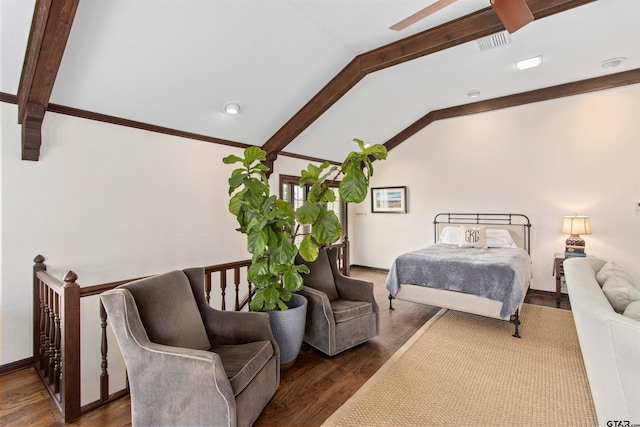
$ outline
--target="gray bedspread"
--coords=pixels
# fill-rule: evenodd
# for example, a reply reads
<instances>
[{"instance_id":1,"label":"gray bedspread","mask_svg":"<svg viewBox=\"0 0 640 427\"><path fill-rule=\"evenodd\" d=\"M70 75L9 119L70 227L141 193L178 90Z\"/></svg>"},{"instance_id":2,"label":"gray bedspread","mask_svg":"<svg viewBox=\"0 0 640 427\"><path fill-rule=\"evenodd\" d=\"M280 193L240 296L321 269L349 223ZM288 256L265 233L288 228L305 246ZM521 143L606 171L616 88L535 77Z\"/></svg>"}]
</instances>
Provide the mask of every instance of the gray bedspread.
<instances>
[{"instance_id":1,"label":"gray bedspread","mask_svg":"<svg viewBox=\"0 0 640 427\"><path fill-rule=\"evenodd\" d=\"M439 243L429 247L400 255L394 261L386 281L386 286L392 296L397 294L402 284L412 284L471 294L502 302L501 318L514 313L523 300L531 275L531 261L527 251L519 248L463 248L453 245Z\"/></svg>"}]
</instances>

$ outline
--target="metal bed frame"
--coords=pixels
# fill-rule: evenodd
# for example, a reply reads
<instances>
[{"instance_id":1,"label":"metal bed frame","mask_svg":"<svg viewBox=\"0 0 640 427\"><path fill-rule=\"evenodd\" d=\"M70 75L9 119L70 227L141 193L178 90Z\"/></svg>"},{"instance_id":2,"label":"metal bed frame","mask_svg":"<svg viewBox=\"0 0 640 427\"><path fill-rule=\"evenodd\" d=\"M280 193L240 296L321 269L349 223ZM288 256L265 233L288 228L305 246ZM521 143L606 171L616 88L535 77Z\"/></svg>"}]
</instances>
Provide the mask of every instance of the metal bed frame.
<instances>
[{"instance_id":1,"label":"metal bed frame","mask_svg":"<svg viewBox=\"0 0 640 427\"><path fill-rule=\"evenodd\" d=\"M465 213L438 213L434 218L434 243L438 243L442 229L446 226L451 225L462 225L466 224L485 225L514 231L517 235L515 239L517 244L524 249L530 254L530 232L531 224L529 218L525 215L521 214ZM519 329L520 321L518 308L515 313L510 316L509 322L515 325L515 330L513 337L520 338ZM389 293L389 309L394 310L392 304L393 296Z\"/></svg>"},{"instance_id":2,"label":"metal bed frame","mask_svg":"<svg viewBox=\"0 0 640 427\"><path fill-rule=\"evenodd\" d=\"M434 243L437 243L439 238L441 229L444 226L453 224L460 225L465 224L488 225L493 225L502 228L511 228L518 229L522 226L522 234L524 238L523 246L530 255L530 232L531 224L529 219L526 215L520 214L513 214L469 213L440 213L434 216Z\"/></svg>"}]
</instances>

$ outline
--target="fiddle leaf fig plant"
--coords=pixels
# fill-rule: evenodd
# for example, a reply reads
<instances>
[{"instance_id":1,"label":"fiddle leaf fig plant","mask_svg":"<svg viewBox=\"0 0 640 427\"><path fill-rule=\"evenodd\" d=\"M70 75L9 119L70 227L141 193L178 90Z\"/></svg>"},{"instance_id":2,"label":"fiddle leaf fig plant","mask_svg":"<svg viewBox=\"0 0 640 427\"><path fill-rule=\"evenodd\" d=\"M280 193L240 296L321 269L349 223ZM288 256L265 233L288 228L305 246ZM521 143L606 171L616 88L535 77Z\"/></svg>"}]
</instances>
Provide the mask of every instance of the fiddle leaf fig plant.
<instances>
[{"instance_id":1,"label":"fiddle leaf fig plant","mask_svg":"<svg viewBox=\"0 0 640 427\"><path fill-rule=\"evenodd\" d=\"M252 263L248 270L248 280L258 289L249 304L253 311L285 310L293 292L300 290L304 284L302 275L309 272L307 265L295 265L297 254L310 263L317 258L320 247L334 243L342 236L342 227L335 212L327 208L327 204L335 201L336 197L327 182L341 177L339 188L340 199L348 203L358 203L365 200L373 170L372 159L383 160L387 158L387 149L379 143L366 148L362 140L354 139L360 149L349 154L340 167L325 162L319 166L310 163L306 170L301 171L300 186L309 185L307 200L296 210L289 202L282 200L271 194L267 174L269 168L263 163L266 159L266 151L254 146L245 149L242 157L231 155L222 159L225 164L241 164L229 177L229 211L236 216L239 226L237 230L247 236L247 249L252 255ZM310 231L304 233L305 225L310 227ZM295 239L302 236L298 247Z\"/></svg>"}]
</instances>

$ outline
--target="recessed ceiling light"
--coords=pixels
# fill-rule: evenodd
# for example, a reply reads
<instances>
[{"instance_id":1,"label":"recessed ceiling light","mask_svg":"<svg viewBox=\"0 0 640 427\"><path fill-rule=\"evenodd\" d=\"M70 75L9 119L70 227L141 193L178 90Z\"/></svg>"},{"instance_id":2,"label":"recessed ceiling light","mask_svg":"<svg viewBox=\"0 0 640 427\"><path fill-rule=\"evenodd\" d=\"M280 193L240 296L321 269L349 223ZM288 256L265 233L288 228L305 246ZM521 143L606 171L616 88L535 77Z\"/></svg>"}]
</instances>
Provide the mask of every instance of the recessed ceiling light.
<instances>
[{"instance_id":1,"label":"recessed ceiling light","mask_svg":"<svg viewBox=\"0 0 640 427\"><path fill-rule=\"evenodd\" d=\"M467 96L470 98L476 98L480 96L480 91L476 90L472 90L467 93Z\"/></svg>"},{"instance_id":2,"label":"recessed ceiling light","mask_svg":"<svg viewBox=\"0 0 640 427\"><path fill-rule=\"evenodd\" d=\"M615 58L609 59L601 63L601 67L605 69L609 69L618 67L622 62L626 60L626 58L624 57L619 57Z\"/></svg>"},{"instance_id":3,"label":"recessed ceiling light","mask_svg":"<svg viewBox=\"0 0 640 427\"><path fill-rule=\"evenodd\" d=\"M242 109L242 107L240 103L235 101L231 101L226 103L223 107L223 111L227 114L234 115L241 113Z\"/></svg>"},{"instance_id":4,"label":"recessed ceiling light","mask_svg":"<svg viewBox=\"0 0 640 427\"><path fill-rule=\"evenodd\" d=\"M517 69L519 70L523 70L540 66L542 63L542 56L538 56L534 57L518 61L515 64Z\"/></svg>"}]
</instances>

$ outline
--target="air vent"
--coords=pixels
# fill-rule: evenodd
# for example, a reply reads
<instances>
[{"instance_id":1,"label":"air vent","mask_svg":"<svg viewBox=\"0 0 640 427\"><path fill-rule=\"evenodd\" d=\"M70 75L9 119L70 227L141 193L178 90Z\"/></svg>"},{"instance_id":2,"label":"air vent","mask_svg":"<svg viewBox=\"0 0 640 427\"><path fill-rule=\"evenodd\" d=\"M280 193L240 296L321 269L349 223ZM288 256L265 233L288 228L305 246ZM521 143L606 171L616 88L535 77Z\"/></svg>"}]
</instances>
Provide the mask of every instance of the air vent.
<instances>
[{"instance_id":1,"label":"air vent","mask_svg":"<svg viewBox=\"0 0 640 427\"><path fill-rule=\"evenodd\" d=\"M511 39L507 31L503 31L477 40L477 44L480 50L483 51L491 49L511 43Z\"/></svg>"}]
</instances>

